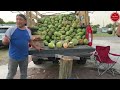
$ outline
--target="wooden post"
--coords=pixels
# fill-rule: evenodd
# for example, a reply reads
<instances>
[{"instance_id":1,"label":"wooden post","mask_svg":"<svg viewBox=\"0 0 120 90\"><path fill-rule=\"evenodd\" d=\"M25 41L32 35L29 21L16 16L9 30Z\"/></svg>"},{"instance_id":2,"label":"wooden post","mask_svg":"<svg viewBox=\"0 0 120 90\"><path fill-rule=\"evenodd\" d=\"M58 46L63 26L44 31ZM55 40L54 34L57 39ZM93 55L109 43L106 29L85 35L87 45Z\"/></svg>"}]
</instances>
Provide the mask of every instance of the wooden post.
<instances>
[{"instance_id":1,"label":"wooden post","mask_svg":"<svg viewBox=\"0 0 120 90\"><path fill-rule=\"evenodd\" d=\"M30 27L30 23L29 16L29 11L26 11L27 22L27 26Z\"/></svg>"},{"instance_id":2,"label":"wooden post","mask_svg":"<svg viewBox=\"0 0 120 90\"><path fill-rule=\"evenodd\" d=\"M63 59L62 57L60 61L59 74L59 79L67 79L71 77L72 67L73 63L73 59L71 57L67 56L63 56Z\"/></svg>"},{"instance_id":3,"label":"wooden post","mask_svg":"<svg viewBox=\"0 0 120 90\"><path fill-rule=\"evenodd\" d=\"M29 14L30 18L30 27L32 27L32 12L30 10Z\"/></svg>"}]
</instances>

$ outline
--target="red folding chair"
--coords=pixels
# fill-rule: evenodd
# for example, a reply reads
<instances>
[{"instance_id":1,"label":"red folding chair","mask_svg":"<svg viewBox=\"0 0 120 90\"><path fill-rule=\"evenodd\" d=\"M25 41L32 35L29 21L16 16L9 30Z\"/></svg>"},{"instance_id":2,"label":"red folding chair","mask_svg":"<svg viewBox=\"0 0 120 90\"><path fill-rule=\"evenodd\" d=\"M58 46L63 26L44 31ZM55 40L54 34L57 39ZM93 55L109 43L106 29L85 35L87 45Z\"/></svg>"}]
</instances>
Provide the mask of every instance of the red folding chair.
<instances>
[{"instance_id":1,"label":"red folding chair","mask_svg":"<svg viewBox=\"0 0 120 90\"><path fill-rule=\"evenodd\" d=\"M113 69L113 67L116 63L115 59L114 61L110 59L109 54L114 56L120 56L120 55L116 54L114 54L110 53L110 46L96 46L96 49L94 53L93 54L95 61L95 63L97 67L99 75L103 75L104 73L108 71L112 72L112 74L114 77L115 69ZM104 71L100 73L100 66L103 66L104 67ZM118 59L120 57L116 58ZM106 68L106 66L107 66L107 67Z\"/></svg>"}]
</instances>

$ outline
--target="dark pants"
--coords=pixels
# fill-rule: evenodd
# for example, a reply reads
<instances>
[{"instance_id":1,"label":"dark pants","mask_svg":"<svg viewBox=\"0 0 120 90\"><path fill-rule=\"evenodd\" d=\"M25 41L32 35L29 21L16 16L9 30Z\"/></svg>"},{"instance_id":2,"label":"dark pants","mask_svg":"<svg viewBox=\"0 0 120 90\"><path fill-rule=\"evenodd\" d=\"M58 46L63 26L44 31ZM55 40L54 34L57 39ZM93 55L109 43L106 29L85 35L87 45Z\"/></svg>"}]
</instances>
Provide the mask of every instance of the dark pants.
<instances>
[{"instance_id":1,"label":"dark pants","mask_svg":"<svg viewBox=\"0 0 120 90\"><path fill-rule=\"evenodd\" d=\"M20 72L20 79L27 79L27 74L28 60L28 56L25 60L19 61L15 60L11 58L9 58L8 69L8 74L6 78L7 79L13 79L16 74L18 66L19 64Z\"/></svg>"}]
</instances>

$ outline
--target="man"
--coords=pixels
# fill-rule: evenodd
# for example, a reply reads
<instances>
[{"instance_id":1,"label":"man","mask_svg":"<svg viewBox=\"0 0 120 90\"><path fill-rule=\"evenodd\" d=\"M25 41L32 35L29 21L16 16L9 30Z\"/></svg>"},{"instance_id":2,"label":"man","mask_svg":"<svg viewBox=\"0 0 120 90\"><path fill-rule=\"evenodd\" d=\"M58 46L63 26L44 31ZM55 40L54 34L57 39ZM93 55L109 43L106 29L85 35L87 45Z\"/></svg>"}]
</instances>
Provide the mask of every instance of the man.
<instances>
[{"instance_id":1,"label":"man","mask_svg":"<svg viewBox=\"0 0 120 90\"><path fill-rule=\"evenodd\" d=\"M16 73L18 65L19 65L20 69L20 75L21 73L20 78L23 79L27 79L27 75L28 59L28 54L29 44L36 49L40 51L40 48L34 45L32 41L31 32L26 26L27 22L27 21L26 17L22 14L18 14L16 17L16 26L10 28L6 31L5 36L2 41L4 45L8 45L9 43L9 57L8 70L8 74L6 78L9 79L13 79Z\"/></svg>"},{"instance_id":2,"label":"man","mask_svg":"<svg viewBox=\"0 0 120 90\"><path fill-rule=\"evenodd\" d=\"M119 38L120 36L120 24L117 29L116 34Z\"/></svg>"}]
</instances>

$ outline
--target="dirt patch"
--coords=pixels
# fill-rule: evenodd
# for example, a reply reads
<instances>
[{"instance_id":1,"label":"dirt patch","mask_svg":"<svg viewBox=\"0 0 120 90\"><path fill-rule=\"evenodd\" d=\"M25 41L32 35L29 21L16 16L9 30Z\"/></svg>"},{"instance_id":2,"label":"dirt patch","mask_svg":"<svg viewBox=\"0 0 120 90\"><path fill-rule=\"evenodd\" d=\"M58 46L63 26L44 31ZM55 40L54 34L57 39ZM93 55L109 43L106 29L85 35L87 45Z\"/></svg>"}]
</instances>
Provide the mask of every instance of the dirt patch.
<instances>
[{"instance_id":1,"label":"dirt patch","mask_svg":"<svg viewBox=\"0 0 120 90\"><path fill-rule=\"evenodd\" d=\"M102 76L98 76L98 73L96 68L89 67L85 67L81 65L77 66L73 66L73 68L72 75L70 79L120 79L120 75L117 73L116 72L115 76L111 76L113 75L110 73L106 73ZM28 71L28 79L58 79L59 73L59 67L58 65L54 65L50 67L45 69L39 68L29 68ZM20 75L19 71L18 71L15 77L15 79L19 79L19 73Z\"/></svg>"},{"instance_id":2,"label":"dirt patch","mask_svg":"<svg viewBox=\"0 0 120 90\"><path fill-rule=\"evenodd\" d=\"M0 65L6 65L8 62L8 57L1 57L0 61Z\"/></svg>"}]
</instances>

